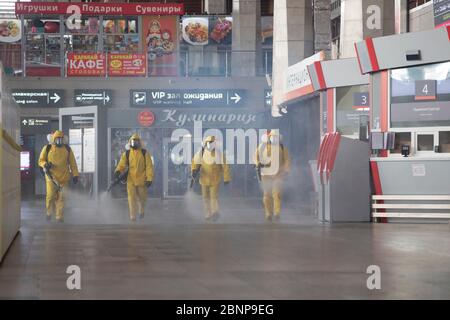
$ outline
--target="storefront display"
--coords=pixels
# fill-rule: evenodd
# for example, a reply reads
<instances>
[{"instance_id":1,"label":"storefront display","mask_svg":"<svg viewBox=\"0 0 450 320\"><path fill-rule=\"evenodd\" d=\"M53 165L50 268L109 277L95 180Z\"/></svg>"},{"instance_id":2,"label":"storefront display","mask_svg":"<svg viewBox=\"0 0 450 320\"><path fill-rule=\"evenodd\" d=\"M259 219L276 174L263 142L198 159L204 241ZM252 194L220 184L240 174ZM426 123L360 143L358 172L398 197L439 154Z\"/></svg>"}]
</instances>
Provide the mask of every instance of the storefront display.
<instances>
[{"instance_id":1,"label":"storefront display","mask_svg":"<svg viewBox=\"0 0 450 320\"><path fill-rule=\"evenodd\" d=\"M16 6L16 15L24 18L25 42L24 51L26 75L31 76L60 76L64 74L67 62L67 76L82 75L106 76L106 72L88 66L76 66L72 54L133 54L132 58L121 58L116 56L113 63L109 65L108 71L112 72L111 76L124 76L147 75L147 66L150 70L149 75L161 75L174 76L178 75L177 49L178 29L178 16L184 13L184 4L171 3L167 4L153 3L122 3L118 4L98 3L56 3L52 2L28 3L18 2ZM21 20L0 20L0 41L20 41ZM142 64L142 56L145 52L151 64L146 61ZM103 59L90 59L97 64ZM146 32L141 32L140 27L142 23ZM122 63L122 68L118 67L118 61ZM74 59L78 62L84 59Z\"/></svg>"},{"instance_id":2,"label":"storefront display","mask_svg":"<svg viewBox=\"0 0 450 320\"><path fill-rule=\"evenodd\" d=\"M36 19L26 20L25 31L26 35L25 40L25 67L27 76L61 76L61 36L59 32L60 25L58 20L54 19Z\"/></svg>"},{"instance_id":3,"label":"storefront display","mask_svg":"<svg viewBox=\"0 0 450 320\"><path fill-rule=\"evenodd\" d=\"M103 42L105 51L110 52L137 52L139 49L138 20L137 17L126 17L128 18L113 19L103 20L103 29L104 37Z\"/></svg>"}]
</instances>

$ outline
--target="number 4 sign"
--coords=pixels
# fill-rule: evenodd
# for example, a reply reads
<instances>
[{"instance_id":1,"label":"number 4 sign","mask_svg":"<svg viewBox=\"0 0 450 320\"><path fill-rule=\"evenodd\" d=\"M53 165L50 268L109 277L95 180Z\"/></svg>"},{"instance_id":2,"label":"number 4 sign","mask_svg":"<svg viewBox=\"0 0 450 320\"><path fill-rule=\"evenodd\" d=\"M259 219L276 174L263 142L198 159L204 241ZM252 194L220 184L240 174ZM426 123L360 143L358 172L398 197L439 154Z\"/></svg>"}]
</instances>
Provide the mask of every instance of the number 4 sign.
<instances>
[{"instance_id":1,"label":"number 4 sign","mask_svg":"<svg viewBox=\"0 0 450 320\"><path fill-rule=\"evenodd\" d=\"M419 80L415 82L415 100L436 100L436 80Z\"/></svg>"}]
</instances>

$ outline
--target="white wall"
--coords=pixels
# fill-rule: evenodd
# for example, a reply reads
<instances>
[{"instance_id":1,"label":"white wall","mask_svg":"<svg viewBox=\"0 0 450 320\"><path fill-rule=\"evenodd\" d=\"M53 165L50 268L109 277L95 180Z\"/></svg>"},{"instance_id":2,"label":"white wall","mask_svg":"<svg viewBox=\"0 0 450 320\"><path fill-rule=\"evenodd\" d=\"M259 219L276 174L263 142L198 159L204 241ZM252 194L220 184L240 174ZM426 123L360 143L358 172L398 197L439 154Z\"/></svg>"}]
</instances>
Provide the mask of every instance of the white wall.
<instances>
[{"instance_id":1,"label":"white wall","mask_svg":"<svg viewBox=\"0 0 450 320\"><path fill-rule=\"evenodd\" d=\"M0 262L12 242L20 227L20 203L21 199L20 180L20 153L18 146L20 130L18 109L12 99L3 70L1 63L0 66L0 128L1 132L0 145L0 221Z\"/></svg>"},{"instance_id":2,"label":"white wall","mask_svg":"<svg viewBox=\"0 0 450 320\"><path fill-rule=\"evenodd\" d=\"M429 30L434 28L433 2L431 1L423 5L410 10L409 17L409 31L412 32L420 31Z\"/></svg>"}]
</instances>

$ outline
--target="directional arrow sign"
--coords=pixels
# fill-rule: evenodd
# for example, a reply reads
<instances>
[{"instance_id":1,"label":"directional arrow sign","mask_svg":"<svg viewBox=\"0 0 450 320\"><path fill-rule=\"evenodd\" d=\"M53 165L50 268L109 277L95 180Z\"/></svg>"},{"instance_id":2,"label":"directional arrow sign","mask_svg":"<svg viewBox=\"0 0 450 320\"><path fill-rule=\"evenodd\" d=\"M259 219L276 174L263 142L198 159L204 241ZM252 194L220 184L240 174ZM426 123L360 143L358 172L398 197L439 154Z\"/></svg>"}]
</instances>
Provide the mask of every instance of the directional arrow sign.
<instances>
[{"instance_id":1,"label":"directional arrow sign","mask_svg":"<svg viewBox=\"0 0 450 320\"><path fill-rule=\"evenodd\" d=\"M27 120L23 120L22 123L25 127L28 123L28 121Z\"/></svg>"},{"instance_id":2,"label":"directional arrow sign","mask_svg":"<svg viewBox=\"0 0 450 320\"><path fill-rule=\"evenodd\" d=\"M49 99L54 101L52 102L56 104L61 98L57 93L54 93L53 96L49 97L51 98Z\"/></svg>"},{"instance_id":3,"label":"directional arrow sign","mask_svg":"<svg viewBox=\"0 0 450 320\"><path fill-rule=\"evenodd\" d=\"M40 108L47 107L63 107L64 97L64 90L50 89L12 89L12 95L17 104L23 107L36 107Z\"/></svg>"},{"instance_id":4,"label":"directional arrow sign","mask_svg":"<svg viewBox=\"0 0 450 320\"><path fill-rule=\"evenodd\" d=\"M74 104L77 106L100 105L103 106L110 106L112 103L112 90L100 89L78 89L74 91Z\"/></svg>"},{"instance_id":5,"label":"directional arrow sign","mask_svg":"<svg viewBox=\"0 0 450 320\"><path fill-rule=\"evenodd\" d=\"M143 89L137 90L130 90L130 103L131 107L206 107L233 107L242 105L245 101L246 94L245 90L235 89L224 90L206 89L193 89L177 90L153 89L149 90Z\"/></svg>"},{"instance_id":6,"label":"directional arrow sign","mask_svg":"<svg viewBox=\"0 0 450 320\"><path fill-rule=\"evenodd\" d=\"M240 96L236 93L235 92L234 97L233 95L230 99L236 104L242 99L241 96Z\"/></svg>"}]
</instances>

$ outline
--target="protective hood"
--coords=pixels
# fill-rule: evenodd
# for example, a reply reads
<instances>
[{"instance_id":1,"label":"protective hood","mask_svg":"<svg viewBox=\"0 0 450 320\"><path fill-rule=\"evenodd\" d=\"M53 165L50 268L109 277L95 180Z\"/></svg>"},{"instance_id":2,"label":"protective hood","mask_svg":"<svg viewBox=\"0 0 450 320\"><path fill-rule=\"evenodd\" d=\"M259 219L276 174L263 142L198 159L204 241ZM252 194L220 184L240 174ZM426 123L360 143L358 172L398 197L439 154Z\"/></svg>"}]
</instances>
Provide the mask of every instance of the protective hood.
<instances>
[{"instance_id":1,"label":"protective hood","mask_svg":"<svg viewBox=\"0 0 450 320\"><path fill-rule=\"evenodd\" d=\"M130 138L126 146L126 149L129 150L131 148L138 149L142 148L142 144L140 136L137 134L133 134ZM132 141L136 141L138 142L138 146L133 146L133 145Z\"/></svg>"},{"instance_id":2,"label":"protective hood","mask_svg":"<svg viewBox=\"0 0 450 320\"><path fill-rule=\"evenodd\" d=\"M208 142L214 142L215 140L215 136L207 136L204 140L204 144L206 144Z\"/></svg>"},{"instance_id":3,"label":"protective hood","mask_svg":"<svg viewBox=\"0 0 450 320\"><path fill-rule=\"evenodd\" d=\"M64 138L64 133L61 131L58 130L53 133L51 142L54 143L56 138Z\"/></svg>"},{"instance_id":4,"label":"protective hood","mask_svg":"<svg viewBox=\"0 0 450 320\"><path fill-rule=\"evenodd\" d=\"M135 133L135 134L132 135L129 140L129 144L131 141L132 140L137 140L141 141L141 139L139 135Z\"/></svg>"}]
</instances>

